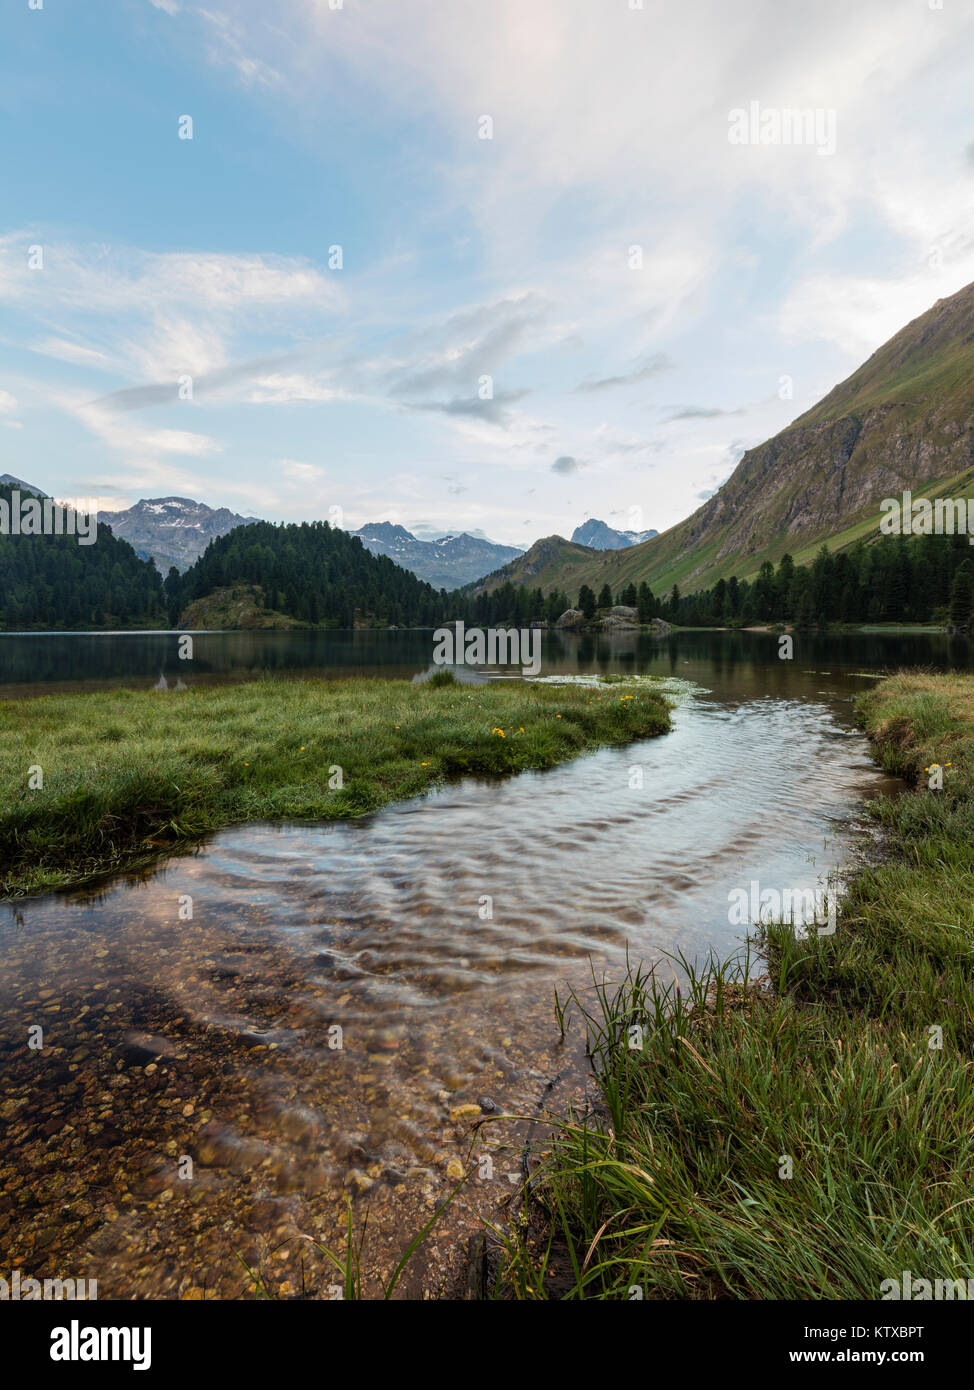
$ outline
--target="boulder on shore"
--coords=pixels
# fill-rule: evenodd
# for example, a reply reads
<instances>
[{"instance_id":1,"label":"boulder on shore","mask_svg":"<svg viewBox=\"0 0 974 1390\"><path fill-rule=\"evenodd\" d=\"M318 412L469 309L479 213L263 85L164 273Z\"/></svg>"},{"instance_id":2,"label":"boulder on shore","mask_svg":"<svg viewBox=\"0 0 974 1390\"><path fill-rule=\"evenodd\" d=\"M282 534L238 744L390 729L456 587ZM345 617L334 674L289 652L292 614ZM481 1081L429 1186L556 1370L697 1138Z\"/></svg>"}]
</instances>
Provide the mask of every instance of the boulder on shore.
<instances>
[{"instance_id":1,"label":"boulder on shore","mask_svg":"<svg viewBox=\"0 0 974 1390\"><path fill-rule=\"evenodd\" d=\"M570 608L563 613L558 619L556 624L559 628L572 629L578 628L584 623L585 619L582 610Z\"/></svg>"},{"instance_id":2,"label":"boulder on shore","mask_svg":"<svg viewBox=\"0 0 974 1390\"><path fill-rule=\"evenodd\" d=\"M610 608L608 615L602 619L602 630L613 631L632 629L639 627L638 612L636 608L624 605L615 605Z\"/></svg>"}]
</instances>

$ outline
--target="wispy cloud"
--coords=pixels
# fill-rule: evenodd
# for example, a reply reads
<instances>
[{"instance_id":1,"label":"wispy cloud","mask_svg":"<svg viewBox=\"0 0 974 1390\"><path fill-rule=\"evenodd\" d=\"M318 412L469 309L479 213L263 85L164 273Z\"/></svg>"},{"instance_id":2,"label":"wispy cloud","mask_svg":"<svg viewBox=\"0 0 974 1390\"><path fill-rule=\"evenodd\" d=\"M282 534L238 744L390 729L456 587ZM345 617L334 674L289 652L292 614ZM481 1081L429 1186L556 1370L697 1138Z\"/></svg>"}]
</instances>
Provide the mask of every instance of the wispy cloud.
<instances>
[{"instance_id":1,"label":"wispy cloud","mask_svg":"<svg viewBox=\"0 0 974 1390\"><path fill-rule=\"evenodd\" d=\"M509 407L531 393L527 389L502 392L486 398L474 397L443 402L429 402L425 403L407 402L414 409L439 412L447 416L458 416L478 418L500 426L506 425L512 418Z\"/></svg>"},{"instance_id":2,"label":"wispy cloud","mask_svg":"<svg viewBox=\"0 0 974 1390\"><path fill-rule=\"evenodd\" d=\"M689 405L677 409L666 417L666 421L691 420L703 420L716 419L744 414L743 407L732 408L708 407Z\"/></svg>"},{"instance_id":3,"label":"wispy cloud","mask_svg":"<svg viewBox=\"0 0 974 1390\"><path fill-rule=\"evenodd\" d=\"M674 370L676 364L664 353L658 353L648 362L626 373L612 376L586 379L573 389L580 393L593 393L625 386L630 386L647 381L666 371Z\"/></svg>"}]
</instances>

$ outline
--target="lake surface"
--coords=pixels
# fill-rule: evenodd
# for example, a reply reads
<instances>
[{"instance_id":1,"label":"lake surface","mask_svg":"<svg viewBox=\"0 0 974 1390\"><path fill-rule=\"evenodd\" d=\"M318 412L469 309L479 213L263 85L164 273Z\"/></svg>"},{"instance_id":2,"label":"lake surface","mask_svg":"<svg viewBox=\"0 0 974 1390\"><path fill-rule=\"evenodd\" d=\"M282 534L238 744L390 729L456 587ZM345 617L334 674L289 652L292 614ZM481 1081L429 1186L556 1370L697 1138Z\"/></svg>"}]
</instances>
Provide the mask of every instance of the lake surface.
<instances>
[{"instance_id":1,"label":"lake surface","mask_svg":"<svg viewBox=\"0 0 974 1390\"><path fill-rule=\"evenodd\" d=\"M49 693L54 689L144 688L251 680L267 675L318 677L361 676L410 678L430 666L434 637L430 630L396 631L217 632L193 634L193 659L180 659L179 633L35 634L0 634L0 698ZM543 672L655 673L703 680L706 685L727 677L746 682L750 672L754 694L787 693L794 680L802 688L801 671L812 666L834 671L882 671L903 666L928 666L934 669L974 669L974 645L967 639L926 632L835 634L798 633L795 661L778 661L778 639L771 634L751 632L683 631L662 639L644 633L610 636L543 633Z\"/></svg>"},{"instance_id":2,"label":"lake surface","mask_svg":"<svg viewBox=\"0 0 974 1390\"><path fill-rule=\"evenodd\" d=\"M235 827L151 872L0 907L0 1251L27 1274L97 1277L100 1297L233 1297L248 1289L247 1264L276 1296L327 1296L335 1278L317 1245L340 1246L348 1195L359 1227L369 1212L362 1262L372 1292L452 1187L460 1165L471 1177L410 1268L404 1293L463 1289L466 1239L520 1181L526 1123L504 1119L473 1132L462 1105L526 1116L584 1100L589 1081L578 1021L560 1041L552 994L623 974L626 959L659 960L662 979L673 978L666 954L731 954L743 935L728 913L731 893L754 882L777 891L821 888L852 856L863 798L899 787L872 764L864 738L853 728L851 699L886 668L971 666L970 645L931 635L797 636L794 660L783 661L771 634L690 633L545 639L543 674L638 673L668 677L678 702L671 734L501 782L467 779L354 823ZM275 675L420 676L430 666L430 632L197 635L193 662L180 662L173 635L0 637L0 676L8 692L166 683L170 699L193 682ZM43 1051L25 1048L28 1028L44 1027Z\"/></svg>"}]
</instances>

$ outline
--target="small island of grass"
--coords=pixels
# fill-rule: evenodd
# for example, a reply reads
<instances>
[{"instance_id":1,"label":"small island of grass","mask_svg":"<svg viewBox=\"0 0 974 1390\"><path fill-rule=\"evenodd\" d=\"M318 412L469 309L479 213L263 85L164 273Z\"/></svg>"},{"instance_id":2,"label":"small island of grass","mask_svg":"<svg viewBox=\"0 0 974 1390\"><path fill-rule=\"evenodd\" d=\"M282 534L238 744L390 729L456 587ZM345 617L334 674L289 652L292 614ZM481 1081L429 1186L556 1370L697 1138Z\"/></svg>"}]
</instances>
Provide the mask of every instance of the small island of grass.
<instances>
[{"instance_id":1,"label":"small island of grass","mask_svg":"<svg viewBox=\"0 0 974 1390\"><path fill-rule=\"evenodd\" d=\"M586 751L663 733L669 729L669 704L649 681L597 690L576 685L510 683L460 684L445 672L424 683L355 678L335 681L263 680L240 685L172 691L114 691L0 702L0 891L6 899L44 891L141 864L232 823L289 819L335 820L363 815L463 774L500 775L551 767Z\"/></svg>"}]
</instances>

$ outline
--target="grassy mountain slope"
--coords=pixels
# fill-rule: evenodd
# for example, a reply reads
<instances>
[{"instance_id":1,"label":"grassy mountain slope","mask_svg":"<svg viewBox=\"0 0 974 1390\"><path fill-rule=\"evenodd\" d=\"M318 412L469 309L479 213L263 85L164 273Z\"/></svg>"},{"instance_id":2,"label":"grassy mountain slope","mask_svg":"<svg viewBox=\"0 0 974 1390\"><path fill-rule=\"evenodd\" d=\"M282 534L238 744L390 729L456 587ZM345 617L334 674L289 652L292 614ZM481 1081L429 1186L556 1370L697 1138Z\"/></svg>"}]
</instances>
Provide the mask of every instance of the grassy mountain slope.
<instances>
[{"instance_id":1,"label":"grassy mountain slope","mask_svg":"<svg viewBox=\"0 0 974 1390\"><path fill-rule=\"evenodd\" d=\"M641 545L558 570L549 564L540 583L574 592L581 583L611 585L614 589L646 579L657 593L677 582L685 592L708 586L721 577L754 575L764 559L776 561L788 550L798 562L811 557L824 540L836 549L878 535L880 501L910 488L917 496L964 496L974 478L974 288L973 284L935 305L900 331L855 372L778 435L746 453L727 482L689 518ZM514 577L510 566L490 578L490 588Z\"/></svg>"},{"instance_id":2,"label":"grassy mountain slope","mask_svg":"<svg viewBox=\"0 0 974 1390\"><path fill-rule=\"evenodd\" d=\"M591 581L574 578L576 574L587 573L591 566L600 564L603 557L617 552L604 552L566 540L557 534L537 540L525 553L467 588L473 593L492 592L506 582L543 589L547 592L556 587L573 595L580 583Z\"/></svg>"}]
</instances>

